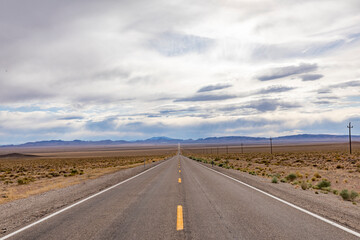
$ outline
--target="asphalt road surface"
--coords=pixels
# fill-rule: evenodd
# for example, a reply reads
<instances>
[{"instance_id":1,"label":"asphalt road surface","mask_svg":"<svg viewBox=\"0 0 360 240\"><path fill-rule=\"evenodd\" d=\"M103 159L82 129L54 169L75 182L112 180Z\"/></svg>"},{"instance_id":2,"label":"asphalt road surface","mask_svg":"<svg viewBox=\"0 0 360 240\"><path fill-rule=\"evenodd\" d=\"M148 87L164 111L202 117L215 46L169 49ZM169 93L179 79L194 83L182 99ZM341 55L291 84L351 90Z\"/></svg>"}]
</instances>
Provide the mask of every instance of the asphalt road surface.
<instances>
[{"instance_id":1,"label":"asphalt road surface","mask_svg":"<svg viewBox=\"0 0 360 240\"><path fill-rule=\"evenodd\" d=\"M178 155L154 168L115 187L43 221L13 235L10 239L157 239L320 239L360 239L354 235L296 209L268 196L213 171L208 168L180 155Z\"/></svg>"}]
</instances>

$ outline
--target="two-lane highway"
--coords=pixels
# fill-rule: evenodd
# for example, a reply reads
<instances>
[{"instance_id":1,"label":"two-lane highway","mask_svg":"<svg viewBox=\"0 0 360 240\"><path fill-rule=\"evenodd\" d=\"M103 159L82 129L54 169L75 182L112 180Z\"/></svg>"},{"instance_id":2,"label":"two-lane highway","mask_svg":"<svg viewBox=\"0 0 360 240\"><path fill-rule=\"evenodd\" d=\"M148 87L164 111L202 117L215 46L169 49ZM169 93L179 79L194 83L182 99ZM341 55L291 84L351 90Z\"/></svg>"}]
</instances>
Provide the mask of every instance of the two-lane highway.
<instances>
[{"instance_id":1,"label":"two-lane highway","mask_svg":"<svg viewBox=\"0 0 360 240\"><path fill-rule=\"evenodd\" d=\"M26 229L16 232L10 239L359 239L357 236L303 212L218 173L183 156L177 155L171 159L123 183L74 206L43 221L32 225Z\"/></svg>"}]
</instances>

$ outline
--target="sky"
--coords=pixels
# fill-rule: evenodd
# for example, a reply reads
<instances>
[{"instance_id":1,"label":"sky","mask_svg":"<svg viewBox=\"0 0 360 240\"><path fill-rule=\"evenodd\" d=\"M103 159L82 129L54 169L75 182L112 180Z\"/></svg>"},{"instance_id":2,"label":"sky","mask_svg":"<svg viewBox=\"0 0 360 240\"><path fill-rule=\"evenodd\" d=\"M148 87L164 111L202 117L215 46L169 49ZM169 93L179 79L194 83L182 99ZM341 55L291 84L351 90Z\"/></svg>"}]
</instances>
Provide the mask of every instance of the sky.
<instances>
[{"instance_id":1,"label":"sky","mask_svg":"<svg viewBox=\"0 0 360 240\"><path fill-rule=\"evenodd\" d=\"M317 134L348 134L346 126L350 120L354 126L353 133L360 135L360 0L305 0L301 1L285 0L178 0L104 0L100 1L90 0L60 1L56 0L0 0L0 144L12 144L51 139L71 140L76 139L87 140L118 139L133 140L161 136L184 139L217 136L279 136L308 133Z\"/></svg>"}]
</instances>

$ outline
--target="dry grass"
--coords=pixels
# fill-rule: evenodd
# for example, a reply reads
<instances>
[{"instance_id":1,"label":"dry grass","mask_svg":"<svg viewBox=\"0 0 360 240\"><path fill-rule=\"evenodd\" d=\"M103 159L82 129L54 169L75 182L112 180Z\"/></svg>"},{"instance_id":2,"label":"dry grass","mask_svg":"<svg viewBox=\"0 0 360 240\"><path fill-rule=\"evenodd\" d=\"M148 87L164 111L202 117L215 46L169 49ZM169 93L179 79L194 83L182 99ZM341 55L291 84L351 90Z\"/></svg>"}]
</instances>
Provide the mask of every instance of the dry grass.
<instances>
[{"instance_id":1,"label":"dry grass","mask_svg":"<svg viewBox=\"0 0 360 240\"><path fill-rule=\"evenodd\" d=\"M360 152L356 151L351 155L345 151L343 144L336 145L333 144L329 145L321 145L315 146L311 145L305 146L278 146L272 155L268 152L263 151L255 152L254 149L260 149L260 147L248 148L252 151L245 153L238 153L239 149L233 153L226 153L222 147L222 152L217 150L216 146L212 147L212 154L207 150L191 147L184 150L184 154L208 163L212 161L217 165L226 168L230 168L256 175L272 179L276 177L283 182L288 182L292 184L297 188L303 183L307 183L311 187L317 188L317 184L324 180L331 181L331 188L325 188L321 190L328 191L347 189L360 192ZM291 173L297 176L291 181L288 180ZM292 149L288 151L283 151L287 149Z\"/></svg>"},{"instance_id":2,"label":"dry grass","mask_svg":"<svg viewBox=\"0 0 360 240\"><path fill-rule=\"evenodd\" d=\"M51 152L47 150L42 152L38 150L36 155L44 155L41 157L5 158L0 158L0 204L2 203L55 189L64 187L79 183L88 179L91 179L126 168L138 166L143 164L145 159L147 163L158 161L175 154L175 148L171 150L166 149L151 149L147 151L132 149L130 151L125 149L120 150L108 149L104 150L94 149L81 149L81 151L73 152L64 150ZM72 155L77 157L69 157Z\"/></svg>"}]
</instances>

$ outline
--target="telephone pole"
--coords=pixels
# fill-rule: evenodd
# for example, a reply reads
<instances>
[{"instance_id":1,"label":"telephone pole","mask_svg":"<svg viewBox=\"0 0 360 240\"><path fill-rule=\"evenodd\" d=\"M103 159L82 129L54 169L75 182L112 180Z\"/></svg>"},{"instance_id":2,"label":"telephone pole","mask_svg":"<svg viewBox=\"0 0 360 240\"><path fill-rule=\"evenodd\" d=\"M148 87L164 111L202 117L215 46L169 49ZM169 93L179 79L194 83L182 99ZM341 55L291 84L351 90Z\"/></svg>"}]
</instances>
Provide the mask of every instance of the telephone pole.
<instances>
[{"instance_id":1,"label":"telephone pole","mask_svg":"<svg viewBox=\"0 0 360 240\"><path fill-rule=\"evenodd\" d=\"M272 148L272 137L270 137L270 142L271 154L273 153Z\"/></svg>"},{"instance_id":2,"label":"telephone pole","mask_svg":"<svg viewBox=\"0 0 360 240\"><path fill-rule=\"evenodd\" d=\"M351 122L348 123L350 124L346 127L349 128L349 142L350 154L352 154L351 138L351 130L353 127L351 124Z\"/></svg>"}]
</instances>

